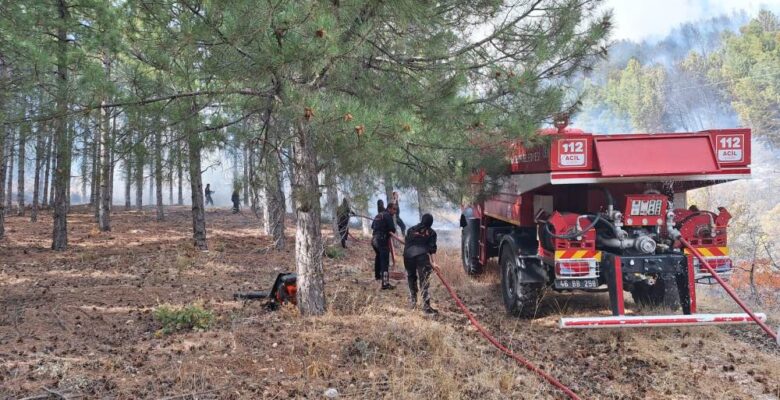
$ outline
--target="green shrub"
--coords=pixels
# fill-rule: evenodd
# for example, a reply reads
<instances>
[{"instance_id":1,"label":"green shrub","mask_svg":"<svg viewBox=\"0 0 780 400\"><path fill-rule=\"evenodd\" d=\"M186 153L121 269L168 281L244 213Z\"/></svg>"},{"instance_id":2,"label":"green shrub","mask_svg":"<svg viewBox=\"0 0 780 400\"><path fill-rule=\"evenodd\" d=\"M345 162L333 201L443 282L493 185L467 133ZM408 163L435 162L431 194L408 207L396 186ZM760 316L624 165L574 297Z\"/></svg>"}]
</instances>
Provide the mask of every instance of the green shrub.
<instances>
[{"instance_id":1,"label":"green shrub","mask_svg":"<svg viewBox=\"0 0 780 400\"><path fill-rule=\"evenodd\" d=\"M331 259L335 259L344 257L344 252L342 248L331 246L329 246L325 248L325 256Z\"/></svg>"},{"instance_id":2,"label":"green shrub","mask_svg":"<svg viewBox=\"0 0 780 400\"><path fill-rule=\"evenodd\" d=\"M175 307L168 305L161 305L156 308L153 313L155 320L159 322L162 326L157 334L169 334L180 331L191 330L205 330L209 328L214 318L212 312L203 308L200 304L192 304L184 307Z\"/></svg>"}]
</instances>

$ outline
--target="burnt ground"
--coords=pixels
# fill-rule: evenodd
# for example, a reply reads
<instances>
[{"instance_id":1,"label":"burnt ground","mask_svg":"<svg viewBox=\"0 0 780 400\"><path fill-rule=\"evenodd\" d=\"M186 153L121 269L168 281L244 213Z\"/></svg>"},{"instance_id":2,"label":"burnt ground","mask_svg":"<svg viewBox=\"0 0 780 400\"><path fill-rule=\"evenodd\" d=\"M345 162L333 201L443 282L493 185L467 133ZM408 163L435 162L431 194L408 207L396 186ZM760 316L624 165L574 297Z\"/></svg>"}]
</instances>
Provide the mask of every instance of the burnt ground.
<instances>
[{"instance_id":1,"label":"burnt ground","mask_svg":"<svg viewBox=\"0 0 780 400\"><path fill-rule=\"evenodd\" d=\"M231 300L236 290L266 289L278 272L295 270L292 250L274 251L252 216L211 209L207 213L210 252L198 252L191 247L189 211L184 207L172 208L165 223L154 222L154 211L115 211L113 232L99 233L87 208L75 207L70 220L70 250L63 252L50 252L51 216L45 213L37 224L15 215L7 219L7 238L0 241L0 398L106 398L247 399L322 398L325 389L336 388L340 398L443 399L563 398L560 393L489 346L467 322L438 282L434 283L435 305L443 312L436 318L423 317L419 311L407 310L403 281L395 291L378 291L371 268L373 254L366 243L354 243L342 258L326 259L325 270L329 311L324 317L302 318L292 306L269 312L258 302L241 303ZM624 399L780 399L780 351L756 327L639 329L618 331L560 331L555 324L561 316L608 314L606 294L549 294L535 320L518 320L504 313L495 269L476 280L463 276L456 249L443 251L437 258L457 290L486 327L511 348L554 375L585 398ZM162 334L152 311L163 304L176 305L198 304L216 315L208 330ZM702 311L737 311L722 298L699 298ZM288 248L293 246L292 230L288 230Z\"/></svg>"}]
</instances>

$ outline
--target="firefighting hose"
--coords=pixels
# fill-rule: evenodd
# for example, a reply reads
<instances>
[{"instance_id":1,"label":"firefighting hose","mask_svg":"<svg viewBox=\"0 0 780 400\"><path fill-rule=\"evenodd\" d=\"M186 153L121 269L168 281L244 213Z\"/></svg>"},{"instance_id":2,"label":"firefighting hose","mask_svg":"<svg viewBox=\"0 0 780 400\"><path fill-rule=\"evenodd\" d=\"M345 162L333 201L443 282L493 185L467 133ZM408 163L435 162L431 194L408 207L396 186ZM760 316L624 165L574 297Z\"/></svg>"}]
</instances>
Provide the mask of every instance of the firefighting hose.
<instances>
[{"instance_id":1,"label":"firefighting hose","mask_svg":"<svg viewBox=\"0 0 780 400\"><path fill-rule=\"evenodd\" d=\"M562 391L572 400L582 400L577 394L554 377L544 371L526 359L515 353L504 345L481 325L474 315L463 302L442 274L440 268L433 260L432 256L429 255L430 260L433 270L442 283L449 294L463 313L482 336L495 347L506 355L514 360L528 370L536 374L554 386ZM406 244L399 236L392 234L390 235L403 244ZM391 253L394 257L394 252L391 246Z\"/></svg>"},{"instance_id":2,"label":"firefighting hose","mask_svg":"<svg viewBox=\"0 0 780 400\"><path fill-rule=\"evenodd\" d=\"M680 236L678 240L698 259L700 263L725 290L734 301L763 329L776 343L780 344L777 333L772 330L768 325L760 320L752 311L737 295L734 291L715 271L709 264L697 249L693 247L690 243Z\"/></svg>"}]
</instances>

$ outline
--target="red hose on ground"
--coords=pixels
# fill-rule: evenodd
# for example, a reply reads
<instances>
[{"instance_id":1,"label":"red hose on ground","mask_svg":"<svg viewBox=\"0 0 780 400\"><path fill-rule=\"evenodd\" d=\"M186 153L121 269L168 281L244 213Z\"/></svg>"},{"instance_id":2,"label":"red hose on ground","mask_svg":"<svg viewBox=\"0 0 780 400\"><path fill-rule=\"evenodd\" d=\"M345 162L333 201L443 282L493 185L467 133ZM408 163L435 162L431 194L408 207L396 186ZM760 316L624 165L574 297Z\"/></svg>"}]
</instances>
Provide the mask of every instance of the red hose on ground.
<instances>
[{"instance_id":1,"label":"red hose on ground","mask_svg":"<svg viewBox=\"0 0 780 400\"><path fill-rule=\"evenodd\" d=\"M678 239L684 246L688 248L704 267L712 276L726 291L745 312L776 342L778 342L778 336L770 327L756 317L752 311L745 305L730 286L720 277L703 257L700 252L696 249L687 241L682 237Z\"/></svg>"},{"instance_id":2,"label":"red hose on ground","mask_svg":"<svg viewBox=\"0 0 780 400\"><path fill-rule=\"evenodd\" d=\"M555 378L534 365L532 363L516 354L502 344L483 327L465 305L442 275L438 266L434 264L434 271L458 306L467 317L472 325L481 333L483 337L501 351L529 370L535 373L562 391L571 399L576 400L580 400L580 397L569 388L561 383Z\"/></svg>"},{"instance_id":3,"label":"red hose on ground","mask_svg":"<svg viewBox=\"0 0 780 400\"><path fill-rule=\"evenodd\" d=\"M579 396L569 388L552 376L548 374L527 360L516 354L502 344L483 327L462 301L440 272L440 268L433 261L432 257L429 255L432 267L435 273L445 287L447 291L470 322L480 333L485 339L489 341L492 345L527 369L535 373L565 393L571 400L582 400ZM404 245L404 239L394 234L390 235ZM391 250L392 248L392 237L391 239Z\"/></svg>"}]
</instances>

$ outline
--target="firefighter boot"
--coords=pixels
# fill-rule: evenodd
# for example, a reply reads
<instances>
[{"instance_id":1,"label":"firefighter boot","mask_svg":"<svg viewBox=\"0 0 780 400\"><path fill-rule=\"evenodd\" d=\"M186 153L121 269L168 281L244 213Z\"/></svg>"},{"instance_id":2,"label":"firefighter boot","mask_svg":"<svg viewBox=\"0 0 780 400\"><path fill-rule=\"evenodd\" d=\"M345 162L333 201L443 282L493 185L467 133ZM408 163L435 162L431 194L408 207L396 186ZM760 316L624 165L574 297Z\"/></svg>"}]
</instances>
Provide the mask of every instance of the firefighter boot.
<instances>
[{"instance_id":1,"label":"firefighter boot","mask_svg":"<svg viewBox=\"0 0 780 400\"><path fill-rule=\"evenodd\" d=\"M423 308L423 312L428 315L436 315L440 312L434 308L430 305L430 301L429 300L424 302Z\"/></svg>"},{"instance_id":2,"label":"firefighter boot","mask_svg":"<svg viewBox=\"0 0 780 400\"><path fill-rule=\"evenodd\" d=\"M409 307L412 311L413 310L417 308L417 292L416 287L412 287L410 283Z\"/></svg>"},{"instance_id":3,"label":"firefighter boot","mask_svg":"<svg viewBox=\"0 0 780 400\"><path fill-rule=\"evenodd\" d=\"M423 312L428 315L434 315L438 314L438 310L434 309L430 304L431 303L431 299L429 290L430 286L430 269L425 269L421 272L420 281L420 285L422 293L423 308Z\"/></svg>"},{"instance_id":4,"label":"firefighter boot","mask_svg":"<svg viewBox=\"0 0 780 400\"><path fill-rule=\"evenodd\" d=\"M418 288L417 277L414 270L407 269L407 280L409 291L409 305L410 309L414 310L417 306Z\"/></svg>"},{"instance_id":5,"label":"firefighter boot","mask_svg":"<svg viewBox=\"0 0 780 400\"><path fill-rule=\"evenodd\" d=\"M389 282L389 272L385 271L382 274L382 282L381 289L384 290L390 290L395 289L395 286L391 285Z\"/></svg>"}]
</instances>

